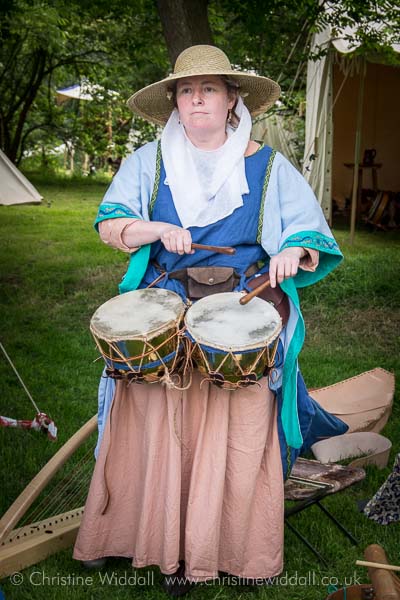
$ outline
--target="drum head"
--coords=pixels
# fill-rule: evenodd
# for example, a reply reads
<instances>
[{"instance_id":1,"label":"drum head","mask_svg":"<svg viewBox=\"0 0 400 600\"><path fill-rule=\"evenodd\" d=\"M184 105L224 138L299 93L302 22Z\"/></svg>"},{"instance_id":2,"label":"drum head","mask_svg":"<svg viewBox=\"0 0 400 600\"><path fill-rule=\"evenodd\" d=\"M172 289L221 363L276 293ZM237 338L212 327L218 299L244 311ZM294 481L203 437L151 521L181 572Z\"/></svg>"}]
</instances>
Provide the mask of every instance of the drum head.
<instances>
[{"instance_id":1,"label":"drum head","mask_svg":"<svg viewBox=\"0 0 400 600\"><path fill-rule=\"evenodd\" d=\"M196 302L188 311L185 318L186 327L189 333L198 343L218 349L223 350L239 351L255 349L268 345L276 339L282 328L281 318L276 309L269 303L257 297L253 298L247 305L241 305L239 301L243 294L239 292L228 292L205 297Z\"/></svg>"},{"instance_id":2,"label":"drum head","mask_svg":"<svg viewBox=\"0 0 400 600\"><path fill-rule=\"evenodd\" d=\"M92 318L90 324L92 332L98 337L107 341L112 341L136 339L150 339L178 323L184 314L185 306L179 295L171 291L156 288L131 291L113 298L106 302L97 309Z\"/></svg>"}]
</instances>

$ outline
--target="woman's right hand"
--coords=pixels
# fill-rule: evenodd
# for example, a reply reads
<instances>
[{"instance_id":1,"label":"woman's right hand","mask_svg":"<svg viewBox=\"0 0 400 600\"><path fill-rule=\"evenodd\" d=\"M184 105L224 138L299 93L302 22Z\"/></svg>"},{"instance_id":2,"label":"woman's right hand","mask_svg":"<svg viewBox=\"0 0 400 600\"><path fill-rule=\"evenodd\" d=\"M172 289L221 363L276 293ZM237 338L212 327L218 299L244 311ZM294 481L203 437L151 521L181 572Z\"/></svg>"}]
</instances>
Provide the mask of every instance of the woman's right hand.
<instances>
[{"instance_id":1,"label":"woman's right hand","mask_svg":"<svg viewBox=\"0 0 400 600\"><path fill-rule=\"evenodd\" d=\"M170 252L177 253L181 255L186 254L193 254L195 250L192 250L192 240L190 231L174 225L164 224L169 226L163 228L160 239L166 249Z\"/></svg>"},{"instance_id":2,"label":"woman's right hand","mask_svg":"<svg viewBox=\"0 0 400 600\"><path fill-rule=\"evenodd\" d=\"M126 225L126 219L114 219L114 222L119 221L123 221L123 229L121 233L122 242L125 246L127 251L134 250L143 245L155 242L159 239L168 251L180 254L191 254L194 252L191 247L192 239L189 230L183 228L170 223L153 221L144 221L140 219L131 219L130 223Z\"/></svg>"}]
</instances>

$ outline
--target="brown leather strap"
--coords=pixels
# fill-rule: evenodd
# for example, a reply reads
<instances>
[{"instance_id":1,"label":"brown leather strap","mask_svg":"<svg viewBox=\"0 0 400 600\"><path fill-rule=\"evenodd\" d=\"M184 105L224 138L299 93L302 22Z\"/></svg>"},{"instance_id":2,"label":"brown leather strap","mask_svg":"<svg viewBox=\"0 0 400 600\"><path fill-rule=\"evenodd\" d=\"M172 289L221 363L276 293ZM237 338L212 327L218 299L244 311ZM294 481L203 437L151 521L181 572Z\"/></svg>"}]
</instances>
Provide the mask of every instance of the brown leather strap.
<instances>
[{"instance_id":1,"label":"brown leather strap","mask_svg":"<svg viewBox=\"0 0 400 600\"><path fill-rule=\"evenodd\" d=\"M216 293L231 292L236 288L240 281L240 275L231 267L205 266L207 267L193 267L181 269L168 273L168 278L180 281L184 287L187 297L192 300L196 300ZM259 270L258 264L253 264L245 271L245 277L248 278L256 274ZM153 264L161 274L150 286L154 285L166 272L155 261Z\"/></svg>"},{"instance_id":2,"label":"brown leather strap","mask_svg":"<svg viewBox=\"0 0 400 600\"><path fill-rule=\"evenodd\" d=\"M188 277L187 268L184 268L168 273L168 278L176 279L180 281L185 284ZM255 262L246 270L245 274L246 278L250 277L256 274L259 270L258 266ZM153 260L153 264L161 273L165 270ZM213 266L212 269L217 269L218 267ZM192 267L193 270L197 267ZM203 269L205 267L199 267Z\"/></svg>"}]
</instances>

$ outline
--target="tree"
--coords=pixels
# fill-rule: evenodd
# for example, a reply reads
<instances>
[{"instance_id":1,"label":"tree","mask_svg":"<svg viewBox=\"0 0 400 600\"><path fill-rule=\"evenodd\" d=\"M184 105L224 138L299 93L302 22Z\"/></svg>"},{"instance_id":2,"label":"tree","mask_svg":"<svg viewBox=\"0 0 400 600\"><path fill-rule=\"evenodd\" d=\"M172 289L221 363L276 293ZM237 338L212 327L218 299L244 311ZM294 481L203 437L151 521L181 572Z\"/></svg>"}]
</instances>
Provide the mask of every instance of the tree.
<instances>
[{"instance_id":1,"label":"tree","mask_svg":"<svg viewBox=\"0 0 400 600\"><path fill-rule=\"evenodd\" d=\"M225 50L234 64L279 79L283 89L288 89L295 78L300 82L305 80L306 64L309 54L311 33L329 24L334 31L349 26L354 28L353 37L372 49L384 46L399 40L400 28L398 4L395 0L341 0L336 2L325 0L321 2L315 0L225 0L157 0L158 8L172 65L180 51L191 45L213 43ZM371 22L380 23L379 33L371 28Z\"/></svg>"},{"instance_id":2,"label":"tree","mask_svg":"<svg viewBox=\"0 0 400 600\"><path fill-rule=\"evenodd\" d=\"M123 0L70 0L67 4L55 0L0 0L4 3L0 25L0 146L14 162L19 163L25 150L38 146L43 148L60 140L69 140L86 151L103 152L108 139L106 125L109 113L109 102L98 99L82 112L74 103L67 111L57 108L54 101L55 89L80 82L83 78L119 93L112 104L113 130L121 133L118 151L123 152L122 141L129 127L129 114L125 109L125 101L133 91L165 76L179 53L188 46L201 43L214 43L225 51L236 66L278 79L285 92L304 87L307 60L311 33L328 23L334 28L359 24L355 35L373 50L385 40L399 38L399 14L394 0L344 0L328 3L332 10L327 14L317 0L156 0L132 0L127 3ZM381 23L381 32L372 34L368 25L372 20ZM143 128L143 135L151 134L151 130Z\"/></svg>"},{"instance_id":3,"label":"tree","mask_svg":"<svg viewBox=\"0 0 400 600\"><path fill-rule=\"evenodd\" d=\"M208 0L157 0L159 14L163 29L164 36L167 46L171 64L174 64L177 57L184 49L190 46L200 44L213 44L213 39L208 18L207 8Z\"/></svg>"},{"instance_id":4,"label":"tree","mask_svg":"<svg viewBox=\"0 0 400 600\"><path fill-rule=\"evenodd\" d=\"M81 81L84 77L120 93L119 103L123 103L133 90L146 84L149 79L156 79L164 75L168 64L157 13L151 0L136 0L135 5L127 5L121 0L116 0L111 4L101 0L94 5L88 0L73 0L66 5L53 0L16 0L4 8L0 29L0 145L12 161L18 163L29 143L41 137L45 138L57 132L62 139L68 137L68 132L64 128L65 122L55 107L55 89Z\"/></svg>"}]
</instances>

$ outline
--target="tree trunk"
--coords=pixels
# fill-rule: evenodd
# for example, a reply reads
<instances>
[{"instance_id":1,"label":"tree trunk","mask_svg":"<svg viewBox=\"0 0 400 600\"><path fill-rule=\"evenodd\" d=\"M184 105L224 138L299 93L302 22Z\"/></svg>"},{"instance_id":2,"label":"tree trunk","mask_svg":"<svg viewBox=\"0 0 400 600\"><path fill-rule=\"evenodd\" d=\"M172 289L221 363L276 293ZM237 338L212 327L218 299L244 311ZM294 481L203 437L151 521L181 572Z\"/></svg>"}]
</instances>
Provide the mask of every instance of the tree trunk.
<instances>
[{"instance_id":1,"label":"tree trunk","mask_svg":"<svg viewBox=\"0 0 400 600\"><path fill-rule=\"evenodd\" d=\"M159 13L171 63L174 64L177 57L184 49L193 45L202 44L213 44L212 34L209 24L207 10L208 0L157 0L158 8Z\"/></svg>"},{"instance_id":2,"label":"tree trunk","mask_svg":"<svg viewBox=\"0 0 400 600\"><path fill-rule=\"evenodd\" d=\"M32 71L31 80L23 95L22 106L20 110L10 147L9 149L8 156L12 162L18 165L22 157L22 153L17 161L18 151L20 147L23 133L23 129L26 122L27 116L38 93L40 87L43 81L47 55L43 49L39 49L36 55Z\"/></svg>"}]
</instances>

